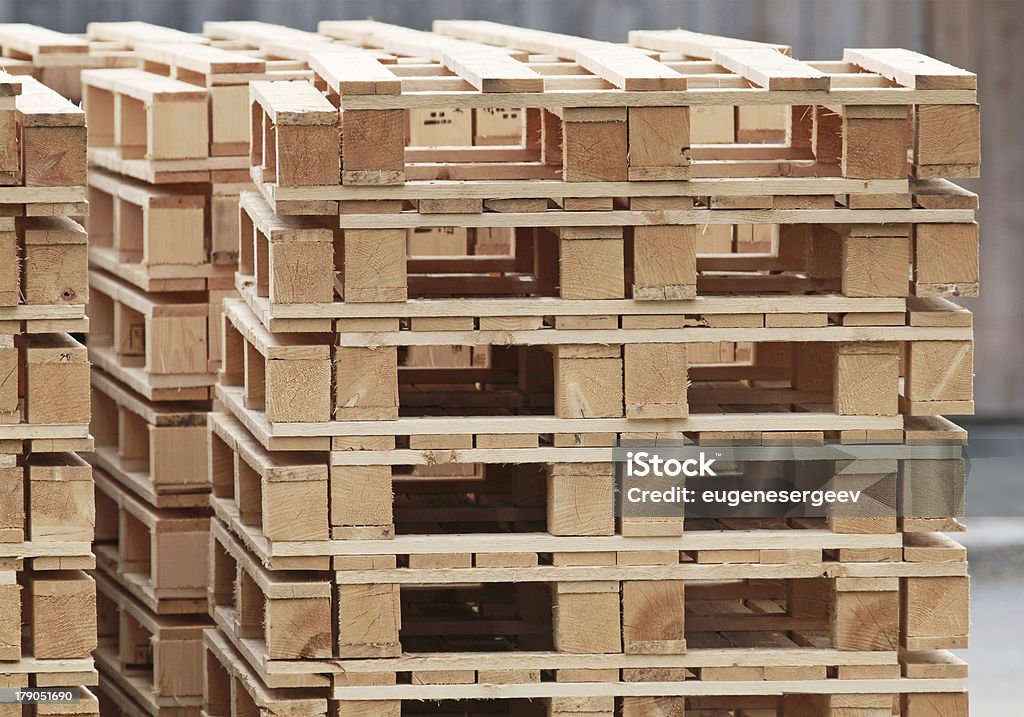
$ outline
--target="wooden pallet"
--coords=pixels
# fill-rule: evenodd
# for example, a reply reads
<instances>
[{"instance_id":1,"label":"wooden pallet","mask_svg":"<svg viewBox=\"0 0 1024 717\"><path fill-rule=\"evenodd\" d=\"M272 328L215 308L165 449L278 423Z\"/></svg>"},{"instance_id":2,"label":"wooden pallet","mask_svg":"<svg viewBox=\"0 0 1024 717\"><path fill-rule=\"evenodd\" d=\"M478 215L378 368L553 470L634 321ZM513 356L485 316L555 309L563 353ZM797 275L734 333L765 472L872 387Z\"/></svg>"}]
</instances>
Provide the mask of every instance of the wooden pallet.
<instances>
[{"instance_id":1,"label":"wooden pallet","mask_svg":"<svg viewBox=\"0 0 1024 717\"><path fill-rule=\"evenodd\" d=\"M206 610L207 554L209 518L197 509L156 509L142 502L100 470L96 469L97 538L94 547L98 569L120 583L125 590L156 614L204 614Z\"/></svg>"},{"instance_id":2,"label":"wooden pallet","mask_svg":"<svg viewBox=\"0 0 1024 717\"><path fill-rule=\"evenodd\" d=\"M208 504L209 480L205 465L207 412L210 406L205 403L150 402L98 369L94 369L92 378L94 419L91 427L96 441L96 450L90 460L145 502L156 508L204 507Z\"/></svg>"},{"instance_id":3,"label":"wooden pallet","mask_svg":"<svg viewBox=\"0 0 1024 717\"><path fill-rule=\"evenodd\" d=\"M559 36L541 40L548 53L534 60L521 45L537 49L532 31L491 24L481 35L477 23L437 23L436 32L460 36L465 41L373 22L323 22L321 33L417 60L400 63L373 54L316 47L307 60L321 79L339 95L346 120L374 130L339 134L349 146L341 176L322 165L331 181L317 183L309 172L301 182L277 181L280 186L336 185L351 170L347 183L399 184L406 179L439 179L437 161L402 162L401 135L387 129L406 109L517 106L527 108L524 125L533 137L518 157L507 153L501 164L488 166L488 152L466 152L461 177L446 166L444 178L562 178L566 180L683 179L705 176L838 175L854 178L906 178L907 137L914 133L914 171L920 176L974 176L978 163L976 81L972 74L913 53L849 50L841 63L801 63L772 49L742 49L721 38L702 36L696 44L702 59L672 51L650 51ZM690 146L690 107L763 105L795 106L791 144L748 149L729 145ZM941 117L955 118L968 142L960 143L936 129ZM363 168L360 163L371 159L359 143L372 143L384 132L388 148ZM644 132L661 130L669 122L675 134L652 141ZM956 143L953 162L936 160ZM599 153L586 138L604 136ZM650 43L650 34L637 33L635 42ZM582 60L572 45L585 43ZM911 105L940 109L911 112ZM482 39L515 49L480 44Z\"/></svg>"},{"instance_id":4,"label":"wooden pallet","mask_svg":"<svg viewBox=\"0 0 1024 717\"><path fill-rule=\"evenodd\" d=\"M620 670L614 661L591 656L576 660L571 656L489 654L494 668L473 672L474 684L451 685L452 680L467 679L466 670L442 670L440 666L454 654L409 655L406 664L421 680L396 685L388 681L389 674L372 672L379 660L344 661L352 670L332 694L327 690L268 688L217 630L205 633L208 686L205 710L210 716L237 717L256 707L266 714L325 715L324 698L338 714L435 714L532 716L576 714L582 705L591 714L671 714L687 713L703 717L774 717L801 709L803 714L846 716L853 707L872 717L883 716L880 695L866 695L863 690L884 685L886 690L909 690L899 698L911 711L939 704L958 717L966 714L966 694L956 692L927 694L916 690L951 689L965 675L965 665L947 653L916 655L906 662L908 677L900 679L867 678L868 671L879 667L867 666L861 679L843 680L847 694L825 695L800 678L814 669L802 662L799 650L774 658L768 669L779 676L760 683L749 677L744 681L695 680L687 668L667 669L658 666L658 656L632 656L631 665ZM558 682L541 681L541 670L562 664ZM712 649L687 662L709 664L721 658ZM781 696L784 681L787 689L799 684L813 693ZM853 653L838 653L840 662L857 660ZM892 694L884 694L887 710L894 705ZM728 696L683 698L687 694ZM749 676L755 669L743 666L730 669L746 669ZM859 666L848 664L846 669L853 673ZM541 694L554 695L540 699L528 697ZM689 690L682 690L684 676Z\"/></svg>"},{"instance_id":5,"label":"wooden pallet","mask_svg":"<svg viewBox=\"0 0 1024 717\"><path fill-rule=\"evenodd\" d=\"M741 380L747 368L699 367L686 383L686 330L638 330L636 344L630 343L631 333L614 327L593 337L603 345L556 343L549 354L534 344L556 339L557 331L521 331L523 346L494 350L491 367L462 369L405 367L389 337L403 343L416 332L367 333L368 346L352 345L331 346L332 334L276 334L267 332L242 302L229 300L225 304L225 351L217 396L258 436L309 438L306 448L325 450L327 436L415 436L409 446L458 449L474 447L460 436L466 434L546 434L697 431L900 429L899 402L908 416L970 411L970 330L908 327L881 329L886 336L921 340L876 342L864 328L852 329L852 342L841 327L817 329L758 328L709 331L706 324L695 327L692 336L739 340L764 337L764 365L779 369L763 376L764 384ZM929 371L949 364L962 366L962 380L929 382ZM908 379L899 397L900 353L905 350ZM656 366L673 366L682 379L656 372ZM503 332L504 344L516 344L515 333ZM771 345L796 342L797 350ZM871 375L871 389L858 382ZM939 364L938 353L951 357Z\"/></svg>"},{"instance_id":6,"label":"wooden pallet","mask_svg":"<svg viewBox=\"0 0 1024 717\"><path fill-rule=\"evenodd\" d=\"M139 712L156 716L172 714L197 717L202 701L203 682L201 669L202 653L202 630L212 624L206 616L167 616L155 614L130 595L115 581L101 573L97 573L99 622L100 626L99 647L95 653L104 691L118 690L112 697L120 703L127 697L129 704L141 706Z\"/></svg>"},{"instance_id":7,"label":"wooden pallet","mask_svg":"<svg viewBox=\"0 0 1024 717\"><path fill-rule=\"evenodd\" d=\"M88 310L92 324L88 355L92 362L149 400L207 400L217 365L210 353L209 319L220 298L203 292L145 293L97 269L88 278L93 293Z\"/></svg>"},{"instance_id":8,"label":"wooden pallet","mask_svg":"<svg viewBox=\"0 0 1024 717\"><path fill-rule=\"evenodd\" d=\"M216 291L231 289L236 250L226 234L237 229L237 196L246 185L181 186L147 185L94 167L89 176L90 214L88 226L90 234L90 263L146 291Z\"/></svg>"},{"instance_id":9,"label":"wooden pallet","mask_svg":"<svg viewBox=\"0 0 1024 717\"><path fill-rule=\"evenodd\" d=\"M650 521L614 518L614 483L609 448L540 448L415 451L411 450L340 451L333 454L266 452L235 419L214 413L211 422L210 463L214 511L240 535L266 564L283 568L289 564L326 567L330 556L343 556L383 538L382 547L413 544L453 552L460 541L499 552L498 546L517 544L516 554L528 565L539 565L543 551L559 547L558 536L679 536L684 524L680 518ZM818 449L819 460L837 460L834 481L852 487L862 478L877 483L889 476L893 495L943 497L944 501L905 506L898 523L904 532L955 528L963 506L964 464L958 445L852 447L831 443ZM898 524L896 513L889 518L852 520L836 514L826 523L834 532L895 532ZM407 543L408 534L424 537ZM586 544L597 551L598 540ZM620 544L610 538L603 543Z\"/></svg>"},{"instance_id":10,"label":"wooden pallet","mask_svg":"<svg viewBox=\"0 0 1024 717\"><path fill-rule=\"evenodd\" d=\"M894 667L900 643L917 650L966 645L966 580L955 542L941 538L915 546L915 561L834 563L808 557L808 563L749 564L736 551L728 564L680 562L678 551L642 551L610 563L597 553L555 553L553 566L457 568L458 554L436 555L425 567L386 568L387 556L363 557L361 571L355 558L337 573L271 572L259 566L230 532L215 520L212 599L215 622L270 686L316 686L336 670L332 658L393 658L405 651L468 652L461 664L490 664L473 651L491 646L508 652L545 650L572 655L682 655L691 639L702 649L811 647L887 653ZM946 606L942 611L900 611L900 595L915 599L928 592L932 603ZM683 598L684 584L687 595L686 633L682 613L668 607ZM807 631L795 644L772 635ZM740 633L765 631L761 640ZM863 615L874 616L870 627L864 626ZM331 627L336 612L338 628Z\"/></svg>"}]
</instances>

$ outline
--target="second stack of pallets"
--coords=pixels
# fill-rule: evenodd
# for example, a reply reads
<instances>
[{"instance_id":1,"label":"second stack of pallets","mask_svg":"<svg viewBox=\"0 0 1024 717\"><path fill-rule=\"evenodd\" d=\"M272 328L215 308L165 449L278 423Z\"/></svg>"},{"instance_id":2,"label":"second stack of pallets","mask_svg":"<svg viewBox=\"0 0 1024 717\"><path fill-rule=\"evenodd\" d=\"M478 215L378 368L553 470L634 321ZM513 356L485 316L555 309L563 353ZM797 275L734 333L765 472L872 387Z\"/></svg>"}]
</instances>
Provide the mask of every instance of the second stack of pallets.
<instances>
[{"instance_id":1,"label":"second stack of pallets","mask_svg":"<svg viewBox=\"0 0 1024 717\"><path fill-rule=\"evenodd\" d=\"M960 530L956 501L915 517L689 521L616 519L611 447L623 440L810 446L826 451L837 483L886 485L904 494L916 485L962 488L964 432L940 415L972 412L972 317L946 298L977 291L977 198L945 180L978 172L978 130L974 75L910 52L848 50L843 62L800 63L784 48L678 31L635 33L629 47L485 23L438 23L433 34L371 22L324 22L319 31L352 46L312 47L307 59L318 83L252 83L252 175L260 192L241 196L238 299L226 301L218 412L211 419L212 534L211 608L218 630L206 632L206 713L218 717L260 710L295 714L678 714L812 717L966 715L965 665L945 651L967 645L967 582L964 550L941 532ZM407 147L408 112L521 107L521 137L513 146ZM494 228L507 231L503 253L417 256L409 248L419 228L463 229L473 247ZM484 348L482 366L424 366L408 358L418 346ZM729 227L716 243L701 239L705 227Z\"/></svg>"},{"instance_id":2,"label":"second stack of pallets","mask_svg":"<svg viewBox=\"0 0 1024 717\"><path fill-rule=\"evenodd\" d=\"M89 25L89 41L115 43L127 48L138 67L82 72L85 110L92 130L89 147L89 228L94 238L89 255L92 378L98 525L95 547L101 635L96 657L101 676L100 703L104 715L199 717L202 704L201 633L208 624L209 482L205 466L207 414L220 351L218 344L221 299L232 294L239 192L250 186L245 168L248 145L245 99L247 76L265 77L264 60L210 47L207 38L142 23L97 23Z\"/></svg>"}]
</instances>

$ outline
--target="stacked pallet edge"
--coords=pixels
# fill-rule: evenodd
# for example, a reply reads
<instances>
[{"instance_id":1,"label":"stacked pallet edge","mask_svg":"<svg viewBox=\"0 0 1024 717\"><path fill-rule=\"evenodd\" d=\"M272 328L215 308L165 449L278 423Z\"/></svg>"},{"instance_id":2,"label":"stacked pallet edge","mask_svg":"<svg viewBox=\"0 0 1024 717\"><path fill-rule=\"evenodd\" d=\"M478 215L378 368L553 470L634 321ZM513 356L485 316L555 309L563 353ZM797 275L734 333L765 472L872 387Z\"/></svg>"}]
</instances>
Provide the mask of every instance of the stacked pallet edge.
<instances>
[{"instance_id":1,"label":"stacked pallet edge","mask_svg":"<svg viewBox=\"0 0 1024 717\"><path fill-rule=\"evenodd\" d=\"M965 432L947 417L973 414L973 318L954 299L979 294L978 197L950 181L979 175L980 117L974 74L904 49L846 49L841 61L800 62L789 47L675 30L632 32L624 45L480 21L437 21L429 32L369 21L322 21L315 33L259 22L208 22L200 35L139 23L91 23L84 38L25 26L0 26L0 84L0 475L5 509L0 526L0 674L6 686L88 686L80 713L117 717L395 717L407 715L613 717L967 717L966 664L950 652L968 646L967 552L948 534L961 531ZM929 507L899 514L808 517L616 517L615 447L627 444L808 449L837 486L883 492L906 507L927 493ZM84 103L84 113L31 76ZM20 624L6 619L8 601L21 606ZM66 334L90 329L86 348Z\"/></svg>"}]
</instances>

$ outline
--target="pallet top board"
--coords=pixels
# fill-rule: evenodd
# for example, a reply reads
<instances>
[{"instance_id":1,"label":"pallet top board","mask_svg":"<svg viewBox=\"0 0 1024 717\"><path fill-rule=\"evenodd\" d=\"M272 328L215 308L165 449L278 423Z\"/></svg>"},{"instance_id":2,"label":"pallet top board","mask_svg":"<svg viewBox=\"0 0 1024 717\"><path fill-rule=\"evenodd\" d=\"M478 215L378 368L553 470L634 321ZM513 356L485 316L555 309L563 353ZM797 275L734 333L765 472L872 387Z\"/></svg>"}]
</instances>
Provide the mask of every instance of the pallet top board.
<instances>
[{"instance_id":1,"label":"pallet top board","mask_svg":"<svg viewBox=\"0 0 1024 717\"><path fill-rule=\"evenodd\" d=\"M301 81L279 82L261 82L250 82L250 95L253 101L258 103L276 125L334 125L338 119L338 112L328 100L308 82Z\"/></svg>"},{"instance_id":2,"label":"pallet top board","mask_svg":"<svg viewBox=\"0 0 1024 717\"><path fill-rule=\"evenodd\" d=\"M485 93L524 93L543 92L544 78L518 60L526 53L515 53L489 45L461 40L374 21L321 21L317 28L321 34L340 39L358 40L365 45L376 46L390 53L425 58L440 63L466 80L478 90Z\"/></svg>"},{"instance_id":3,"label":"pallet top board","mask_svg":"<svg viewBox=\"0 0 1024 717\"><path fill-rule=\"evenodd\" d=\"M0 45L6 53L12 51L35 58L46 55L87 54L90 50L90 43L80 37L25 23L0 24Z\"/></svg>"},{"instance_id":4,"label":"pallet top board","mask_svg":"<svg viewBox=\"0 0 1024 717\"><path fill-rule=\"evenodd\" d=\"M133 68L117 68L119 69L86 70L82 72L82 84L129 96L147 103L195 100L206 100L207 90L175 79Z\"/></svg>"},{"instance_id":5,"label":"pallet top board","mask_svg":"<svg viewBox=\"0 0 1024 717\"><path fill-rule=\"evenodd\" d=\"M401 93L402 87L401 80L385 65L375 58L358 50L336 51L333 47L328 50L318 51L310 54L308 60L310 66L327 84L330 88L340 95L360 94L379 95L396 95Z\"/></svg>"},{"instance_id":6,"label":"pallet top board","mask_svg":"<svg viewBox=\"0 0 1024 717\"><path fill-rule=\"evenodd\" d=\"M635 30L629 32L629 43L633 46L666 52L672 52L699 59L711 59L716 50L730 48L772 50L788 56L792 56L792 48L786 45L753 41L737 38L700 33L679 29L672 30Z\"/></svg>"},{"instance_id":7,"label":"pallet top board","mask_svg":"<svg viewBox=\"0 0 1024 717\"><path fill-rule=\"evenodd\" d=\"M22 94L22 83L25 78L21 75L16 76L0 70L0 98L13 97ZM9 103L9 100L4 101Z\"/></svg>"},{"instance_id":8,"label":"pallet top board","mask_svg":"<svg viewBox=\"0 0 1024 717\"><path fill-rule=\"evenodd\" d=\"M89 39L120 42L130 46L142 43L178 42L183 43L208 43L209 39L202 36L162 26L140 21L127 21L125 22L91 22L87 24L86 32Z\"/></svg>"},{"instance_id":9,"label":"pallet top board","mask_svg":"<svg viewBox=\"0 0 1024 717\"><path fill-rule=\"evenodd\" d=\"M78 106L32 77L20 77L16 80L20 85L20 91L17 95L16 106L23 125L33 127L85 127L85 112ZM3 78L0 76L0 88L3 87Z\"/></svg>"},{"instance_id":10,"label":"pallet top board","mask_svg":"<svg viewBox=\"0 0 1024 717\"><path fill-rule=\"evenodd\" d=\"M332 44L331 40L319 34L276 24L259 21L204 21L203 26L203 35L216 40L233 40L260 49L267 43L287 42L309 45Z\"/></svg>"},{"instance_id":11,"label":"pallet top board","mask_svg":"<svg viewBox=\"0 0 1024 717\"><path fill-rule=\"evenodd\" d=\"M955 89L974 90L977 86L976 75L965 70L916 52L898 48L887 49L844 49L844 61L851 62L871 72L877 73L907 87L924 90L942 90Z\"/></svg>"},{"instance_id":12,"label":"pallet top board","mask_svg":"<svg viewBox=\"0 0 1024 717\"><path fill-rule=\"evenodd\" d=\"M198 43L144 43L136 46L135 51L141 60L171 66L203 75L210 81L214 75L231 74L263 74L268 69L266 60L235 51L231 51Z\"/></svg>"},{"instance_id":13,"label":"pallet top board","mask_svg":"<svg viewBox=\"0 0 1024 717\"><path fill-rule=\"evenodd\" d=\"M656 90L687 90L687 80L675 70L659 62L641 49L614 43L596 41L584 38L481 21L436 21L433 27L435 32L469 40L525 50L535 54L549 55L570 60L621 89L633 91Z\"/></svg>"}]
</instances>

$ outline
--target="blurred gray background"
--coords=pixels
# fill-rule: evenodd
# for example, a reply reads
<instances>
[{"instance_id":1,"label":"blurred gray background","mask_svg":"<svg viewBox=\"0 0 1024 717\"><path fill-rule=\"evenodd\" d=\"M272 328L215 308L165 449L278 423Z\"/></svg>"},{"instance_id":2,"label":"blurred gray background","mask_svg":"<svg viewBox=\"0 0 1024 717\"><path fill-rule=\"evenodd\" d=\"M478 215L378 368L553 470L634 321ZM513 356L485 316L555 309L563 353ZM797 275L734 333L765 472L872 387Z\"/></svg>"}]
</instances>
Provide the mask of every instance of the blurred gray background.
<instances>
[{"instance_id":1,"label":"blurred gray background","mask_svg":"<svg viewBox=\"0 0 1024 717\"><path fill-rule=\"evenodd\" d=\"M983 179L963 183L981 195L982 297L962 302L976 313L976 401L979 420L965 421L974 437L1004 440L1007 447L1001 456L973 464L968 497L972 515L1023 515L1020 469L1024 448L1024 213L1024 140L1020 114L1024 106L1024 0L0 0L0 22L31 22L67 32L82 32L89 21L141 20L198 32L204 20L257 19L315 31L318 19L374 19L427 29L433 19L484 19L623 42L629 30L682 27L692 30L790 44L799 59L840 60L844 46L907 47L978 73L983 126ZM1024 611L1011 607L1024 589L1024 523L1020 518L970 518L968 532L957 537L968 545L974 579L972 649L965 655L971 662L972 715L1019 714L1018 668L1024 661Z\"/></svg>"},{"instance_id":2,"label":"blurred gray background","mask_svg":"<svg viewBox=\"0 0 1024 717\"><path fill-rule=\"evenodd\" d=\"M1024 0L0 0L0 22L31 22L67 32L82 32L89 21L141 20L198 32L204 20L257 19L314 31L319 19L374 19L427 29L434 18L484 19L623 42L629 30L682 27L696 31L787 43L798 58L812 60L840 59L844 46L908 47L979 73L983 128L983 179L965 184L982 195L982 298L963 302L976 313L976 404L979 417L1010 419L1024 417L1024 287L1020 278L1024 271L1024 205L1019 196L1024 184L1024 146L1019 125L1024 93Z\"/></svg>"}]
</instances>

